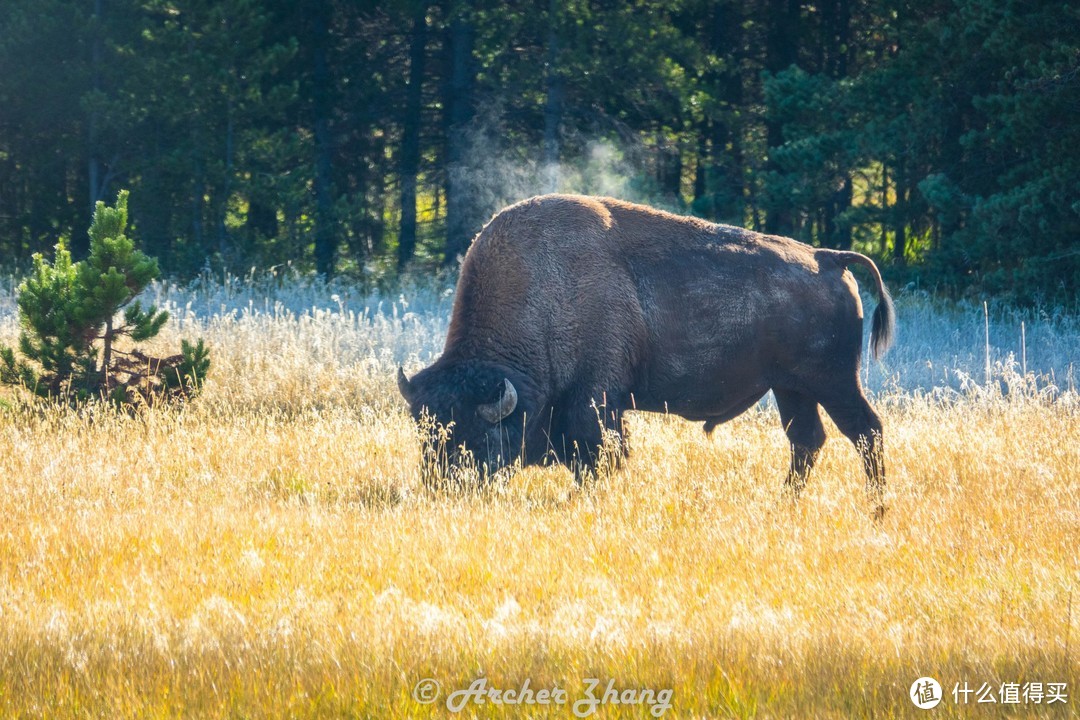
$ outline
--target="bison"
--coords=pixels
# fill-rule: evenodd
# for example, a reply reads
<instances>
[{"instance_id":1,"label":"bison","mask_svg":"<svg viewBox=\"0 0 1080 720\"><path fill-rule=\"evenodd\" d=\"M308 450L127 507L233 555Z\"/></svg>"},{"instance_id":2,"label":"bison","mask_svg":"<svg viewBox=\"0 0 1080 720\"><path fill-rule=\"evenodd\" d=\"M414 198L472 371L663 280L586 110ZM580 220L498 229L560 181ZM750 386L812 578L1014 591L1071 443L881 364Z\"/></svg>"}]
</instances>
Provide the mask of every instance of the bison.
<instances>
[{"instance_id":1,"label":"bison","mask_svg":"<svg viewBox=\"0 0 1080 720\"><path fill-rule=\"evenodd\" d=\"M790 239L676 215L614 199L547 194L520 202L497 213L478 234L463 260L445 349L436 362L409 379L399 367L398 386L418 422L426 413L444 428L450 464L458 463L465 448L490 472L519 460L526 465L554 459L580 472L596 464L608 430L619 454L625 451L622 417L629 410L669 413L703 423L706 432L746 411L771 389L792 450L786 485L798 495L825 440L819 404L859 450L869 489L879 503L885 480L881 451L882 423L864 395L859 380L863 312L857 285L846 266L859 263L870 271L880 300L873 315L870 345L877 358L891 345L895 321L891 298L873 261L860 253L815 248Z\"/></svg>"}]
</instances>

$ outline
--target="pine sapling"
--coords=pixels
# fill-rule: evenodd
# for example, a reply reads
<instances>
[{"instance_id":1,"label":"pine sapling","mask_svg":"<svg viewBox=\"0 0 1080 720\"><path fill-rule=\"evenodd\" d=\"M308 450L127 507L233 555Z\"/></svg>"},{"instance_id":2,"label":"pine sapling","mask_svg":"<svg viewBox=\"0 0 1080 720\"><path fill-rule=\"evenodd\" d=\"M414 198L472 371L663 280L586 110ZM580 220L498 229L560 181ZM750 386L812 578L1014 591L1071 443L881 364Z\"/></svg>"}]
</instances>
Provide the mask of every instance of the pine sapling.
<instances>
[{"instance_id":1,"label":"pine sapling","mask_svg":"<svg viewBox=\"0 0 1080 720\"><path fill-rule=\"evenodd\" d=\"M145 308L137 298L159 274L157 261L138 250L126 233L128 192L120 191L115 208L98 202L90 229L90 252L86 260L73 263L68 249L59 242L53 264L36 253L33 273L20 285L17 303L22 327L17 355L13 349L0 346L0 382L21 385L44 397L80 401L94 396L105 397L119 404L185 397L197 391L210 366L209 353L201 339L195 343L181 342L181 353L160 359L135 348L124 350L116 344L123 338L138 343L156 337L168 319L168 313L151 305Z\"/></svg>"}]
</instances>

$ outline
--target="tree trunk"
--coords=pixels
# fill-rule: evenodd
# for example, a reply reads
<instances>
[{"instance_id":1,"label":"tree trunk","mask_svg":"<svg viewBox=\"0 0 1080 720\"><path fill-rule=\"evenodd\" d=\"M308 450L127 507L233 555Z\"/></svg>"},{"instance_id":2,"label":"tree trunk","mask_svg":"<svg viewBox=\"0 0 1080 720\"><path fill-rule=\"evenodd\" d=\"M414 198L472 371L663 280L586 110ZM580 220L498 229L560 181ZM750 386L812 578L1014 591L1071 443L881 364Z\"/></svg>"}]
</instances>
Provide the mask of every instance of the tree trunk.
<instances>
[{"instance_id":1,"label":"tree trunk","mask_svg":"<svg viewBox=\"0 0 1080 720\"><path fill-rule=\"evenodd\" d=\"M544 134L543 161L545 177L545 191L554 192L558 189L559 179L559 134L562 118L565 83L559 64L559 0L549 0L546 78L546 86L547 92L544 113Z\"/></svg>"},{"instance_id":2,"label":"tree trunk","mask_svg":"<svg viewBox=\"0 0 1080 720\"><path fill-rule=\"evenodd\" d=\"M89 210L92 218L98 200L103 200L104 192L102 177L102 165L98 137L99 115L97 109L91 109L87 121L87 171ZM91 82L95 96L102 91L102 69L104 49L104 0L94 0L94 7L92 19L93 36L91 42ZM71 249L74 259L81 259L89 253L89 240L84 233L72 233ZM93 107L97 107L96 97Z\"/></svg>"},{"instance_id":3,"label":"tree trunk","mask_svg":"<svg viewBox=\"0 0 1080 720\"><path fill-rule=\"evenodd\" d=\"M894 242L892 253L894 262L900 265L904 265L907 240L907 215L908 185L907 172L902 161L898 166L895 179L896 199L893 210Z\"/></svg>"},{"instance_id":4,"label":"tree trunk","mask_svg":"<svg viewBox=\"0 0 1080 720\"><path fill-rule=\"evenodd\" d=\"M848 77L850 65L850 59L853 53L853 48L851 38L851 0L836 0L837 8L836 17L837 27L835 39L835 49L833 67L836 78L844 78Z\"/></svg>"},{"instance_id":5,"label":"tree trunk","mask_svg":"<svg viewBox=\"0 0 1080 720\"><path fill-rule=\"evenodd\" d=\"M142 186L144 194L152 200L135 207L142 207L138 217L138 223L147 253L161 260L163 266L171 263L173 234L172 229L172 217L176 209L171 199L171 189L162 169L161 128L156 125L151 131L153 135L153 147L148 156Z\"/></svg>"},{"instance_id":6,"label":"tree trunk","mask_svg":"<svg viewBox=\"0 0 1080 720\"><path fill-rule=\"evenodd\" d=\"M266 203L260 195L255 195L249 199L249 204L245 224L245 232L248 241L254 248L260 240L272 240L276 238L279 230L277 212L276 208Z\"/></svg>"},{"instance_id":7,"label":"tree trunk","mask_svg":"<svg viewBox=\"0 0 1080 720\"><path fill-rule=\"evenodd\" d=\"M206 188L202 160L196 155L194 162L194 175L191 201L192 219L192 236L196 248L203 248L203 205ZM199 147L197 131L193 131L193 146L198 154Z\"/></svg>"},{"instance_id":8,"label":"tree trunk","mask_svg":"<svg viewBox=\"0 0 1080 720\"><path fill-rule=\"evenodd\" d=\"M821 232L820 241L822 246L846 250L850 249L852 244L852 235L850 225L837 223L837 219L850 207L853 196L853 189L850 175L845 174L839 186L824 203L821 209Z\"/></svg>"},{"instance_id":9,"label":"tree trunk","mask_svg":"<svg viewBox=\"0 0 1080 720\"><path fill-rule=\"evenodd\" d=\"M850 48L850 0L825 0L822 6L822 31L819 45L823 59L821 69L830 79L841 80L848 76ZM837 219L850 208L853 196L851 174L845 170L840 185L824 203L822 242L824 246L848 250L852 244L851 226L838 224ZM846 158L840 153L839 161L846 162Z\"/></svg>"},{"instance_id":10,"label":"tree trunk","mask_svg":"<svg viewBox=\"0 0 1080 720\"><path fill-rule=\"evenodd\" d=\"M232 186L234 163L234 114L232 106L232 97L227 100L226 107L227 118L226 123L224 175L221 193L217 209L217 232L218 252L227 263L232 259L232 250L229 236L226 225L230 195L232 191Z\"/></svg>"},{"instance_id":11,"label":"tree trunk","mask_svg":"<svg viewBox=\"0 0 1080 720\"><path fill-rule=\"evenodd\" d=\"M103 344L101 374L104 381L107 383L108 379L108 374L111 368L113 337L114 334L112 318L107 318L105 326L105 330L103 336Z\"/></svg>"},{"instance_id":12,"label":"tree trunk","mask_svg":"<svg viewBox=\"0 0 1080 720\"><path fill-rule=\"evenodd\" d=\"M473 29L464 7L457 6L448 31L448 46L450 58L451 73L446 89L445 107L447 126L447 151L446 204L447 234L444 263L452 266L467 250L471 233L471 205L469 201L466 174L464 163L468 145L467 128L473 114L472 101L472 89L475 71L472 55Z\"/></svg>"},{"instance_id":13,"label":"tree trunk","mask_svg":"<svg viewBox=\"0 0 1080 720\"><path fill-rule=\"evenodd\" d=\"M314 9L312 20L313 64L312 73L313 127L315 146L314 186L315 202L315 252L316 270L322 276L328 278L333 276L337 244L333 213L332 160L333 147L330 129L330 103L331 81L327 58L327 48L329 41L329 11L328 0L322 0Z\"/></svg>"},{"instance_id":14,"label":"tree trunk","mask_svg":"<svg viewBox=\"0 0 1080 720\"><path fill-rule=\"evenodd\" d=\"M406 95L405 111L402 128L401 157L400 171L401 179L401 217L398 250L398 270L402 270L415 254L417 231L416 199L419 167L421 133L422 91L426 50L427 2L420 2L414 17L411 34L409 79Z\"/></svg>"},{"instance_id":15,"label":"tree trunk","mask_svg":"<svg viewBox=\"0 0 1080 720\"><path fill-rule=\"evenodd\" d=\"M888 164L883 162L882 167L881 201L880 224L880 232L881 254L884 256L888 249L887 239L890 214L888 199L889 185Z\"/></svg>"},{"instance_id":16,"label":"tree trunk","mask_svg":"<svg viewBox=\"0 0 1080 720\"><path fill-rule=\"evenodd\" d=\"M657 155L657 183L664 198L677 205L681 203L681 190L682 160L678 141L671 142L665 135L664 128L659 128L656 133Z\"/></svg>"},{"instance_id":17,"label":"tree trunk","mask_svg":"<svg viewBox=\"0 0 1080 720\"><path fill-rule=\"evenodd\" d=\"M746 18L741 6L737 3L716 3L710 17L709 45L713 54L726 62L715 81L723 108L710 119L707 128L710 154L706 182L713 220L744 225L747 221L744 189L742 145L738 123L732 110L743 106L744 89L741 66L746 53L742 44L742 28Z\"/></svg>"},{"instance_id":18,"label":"tree trunk","mask_svg":"<svg viewBox=\"0 0 1080 720\"><path fill-rule=\"evenodd\" d=\"M787 69L798 61L800 8L800 0L769 0L769 15L771 24L767 31L766 48L766 69L774 75ZM792 235L796 226L792 210L772 199L766 213L765 231L771 234ZM784 143L782 123L769 118L766 122L766 139L768 151L766 170L779 172L775 159L775 151Z\"/></svg>"},{"instance_id":19,"label":"tree trunk","mask_svg":"<svg viewBox=\"0 0 1080 720\"><path fill-rule=\"evenodd\" d=\"M706 198L708 184L706 169L709 163L710 152L708 139L711 133L709 120L702 120L697 127L697 142L693 188L693 196L692 205L694 213L711 220L716 220L716 208L712 198Z\"/></svg>"}]
</instances>

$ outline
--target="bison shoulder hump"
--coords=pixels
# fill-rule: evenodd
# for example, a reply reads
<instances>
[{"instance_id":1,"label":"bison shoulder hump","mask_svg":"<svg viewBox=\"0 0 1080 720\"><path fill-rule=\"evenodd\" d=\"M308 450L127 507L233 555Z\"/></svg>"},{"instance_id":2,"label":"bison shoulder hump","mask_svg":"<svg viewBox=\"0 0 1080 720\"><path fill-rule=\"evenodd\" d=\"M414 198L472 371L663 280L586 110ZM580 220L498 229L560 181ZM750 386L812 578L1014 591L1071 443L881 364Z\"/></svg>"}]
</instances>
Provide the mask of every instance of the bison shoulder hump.
<instances>
[{"instance_id":1,"label":"bison shoulder hump","mask_svg":"<svg viewBox=\"0 0 1080 720\"><path fill-rule=\"evenodd\" d=\"M538 241L557 240L589 230L604 232L612 227L613 220L609 209L595 198L571 195L542 195L525 200L503 209L491 219L477 238L477 243L484 245L525 244Z\"/></svg>"}]
</instances>

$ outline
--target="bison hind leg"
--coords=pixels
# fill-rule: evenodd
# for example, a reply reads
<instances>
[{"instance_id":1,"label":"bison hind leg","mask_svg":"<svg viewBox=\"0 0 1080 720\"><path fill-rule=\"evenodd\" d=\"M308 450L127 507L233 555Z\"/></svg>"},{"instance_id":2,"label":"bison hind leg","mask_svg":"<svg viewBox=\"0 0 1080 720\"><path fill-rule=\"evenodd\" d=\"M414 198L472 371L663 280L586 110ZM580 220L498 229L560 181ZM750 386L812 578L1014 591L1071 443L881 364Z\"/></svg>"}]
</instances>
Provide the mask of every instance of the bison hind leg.
<instances>
[{"instance_id":1,"label":"bison hind leg","mask_svg":"<svg viewBox=\"0 0 1080 720\"><path fill-rule=\"evenodd\" d=\"M843 395L831 397L822 401L823 406L843 434L856 446L861 458L866 479L866 489L871 501L875 503L874 517L879 520L884 514L885 510L883 502L885 486L885 471L882 446L882 424L880 418L870 405L861 390L857 387Z\"/></svg>"}]
</instances>

